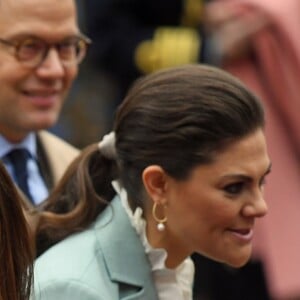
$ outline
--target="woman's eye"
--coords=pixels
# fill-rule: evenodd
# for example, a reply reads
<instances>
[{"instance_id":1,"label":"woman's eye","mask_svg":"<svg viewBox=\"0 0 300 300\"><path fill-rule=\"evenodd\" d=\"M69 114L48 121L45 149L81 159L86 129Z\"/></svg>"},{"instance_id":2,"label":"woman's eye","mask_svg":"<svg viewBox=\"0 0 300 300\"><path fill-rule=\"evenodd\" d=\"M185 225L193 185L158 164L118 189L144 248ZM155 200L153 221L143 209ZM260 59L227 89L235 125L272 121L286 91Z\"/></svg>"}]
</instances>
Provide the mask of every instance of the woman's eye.
<instances>
[{"instance_id":1,"label":"woman's eye","mask_svg":"<svg viewBox=\"0 0 300 300\"><path fill-rule=\"evenodd\" d=\"M244 182L236 182L238 183L233 183L228 185L224 187L225 192L229 194L236 195L242 192L243 189L245 184Z\"/></svg>"}]
</instances>

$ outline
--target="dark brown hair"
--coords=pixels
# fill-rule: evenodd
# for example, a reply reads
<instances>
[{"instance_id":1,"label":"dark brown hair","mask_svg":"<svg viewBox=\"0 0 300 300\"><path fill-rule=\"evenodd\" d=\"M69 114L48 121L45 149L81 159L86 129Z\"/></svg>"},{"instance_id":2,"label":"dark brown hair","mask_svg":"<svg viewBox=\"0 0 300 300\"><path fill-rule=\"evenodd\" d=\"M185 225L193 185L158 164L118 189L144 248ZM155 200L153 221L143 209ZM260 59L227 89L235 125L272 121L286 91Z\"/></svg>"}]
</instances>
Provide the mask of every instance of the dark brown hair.
<instances>
[{"instance_id":1,"label":"dark brown hair","mask_svg":"<svg viewBox=\"0 0 300 300\"><path fill-rule=\"evenodd\" d=\"M216 68L203 65L187 65L158 72L139 79L128 92L127 96L117 111L113 130L116 136L116 144L117 160L109 160L102 155L97 145L92 145L84 150L72 165L56 190L44 208L47 212L42 216L38 236L38 245L42 248L47 248L49 240L55 242L75 231L82 230L91 223L113 197L114 193L111 186L111 181L116 178L120 179L127 191L132 207L143 206L143 187L141 176L144 169L151 164L159 165L171 176L179 180L186 180L193 168L202 164L211 163L218 154L225 149L227 145L244 137L264 126L264 114L261 104L253 94L238 80L224 71Z\"/></svg>"},{"instance_id":2,"label":"dark brown hair","mask_svg":"<svg viewBox=\"0 0 300 300\"><path fill-rule=\"evenodd\" d=\"M0 162L0 300L25 300L29 299L32 281L32 274L33 252L28 226L23 213L20 196L15 188L11 179L2 164Z\"/></svg>"}]
</instances>

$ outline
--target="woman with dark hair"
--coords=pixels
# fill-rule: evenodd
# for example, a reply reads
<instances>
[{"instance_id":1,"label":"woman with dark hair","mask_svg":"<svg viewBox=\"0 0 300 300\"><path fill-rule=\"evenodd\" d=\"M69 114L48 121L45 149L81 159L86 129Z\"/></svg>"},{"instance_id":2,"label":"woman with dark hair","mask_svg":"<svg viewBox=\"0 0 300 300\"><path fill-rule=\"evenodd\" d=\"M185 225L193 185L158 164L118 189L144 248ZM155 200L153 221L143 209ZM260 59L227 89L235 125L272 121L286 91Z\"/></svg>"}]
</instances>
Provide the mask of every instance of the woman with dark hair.
<instances>
[{"instance_id":1,"label":"woman with dark hair","mask_svg":"<svg viewBox=\"0 0 300 300\"><path fill-rule=\"evenodd\" d=\"M78 299L82 300L115 299L191 299L194 270L190 255L195 252L235 267L243 266L250 258L255 219L266 215L267 209L263 196L264 180L270 169L270 161L267 152L264 134L264 114L261 105L254 95L239 81L227 73L216 68L200 65L189 65L154 73L138 80L131 89L117 111L113 131L98 144L89 146L72 164L50 199L40 220L37 243L41 252L52 244L57 243L37 259L35 267L35 299Z\"/></svg>"},{"instance_id":2,"label":"woman with dark hair","mask_svg":"<svg viewBox=\"0 0 300 300\"><path fill-rule=\"evenodd\" d=\"M25 300L29 299L32 281L33 248L31 243L28 225L25 219L21 205L21 199L3 165L0 162L0 300Z\"/></svg>"}]
</instances>

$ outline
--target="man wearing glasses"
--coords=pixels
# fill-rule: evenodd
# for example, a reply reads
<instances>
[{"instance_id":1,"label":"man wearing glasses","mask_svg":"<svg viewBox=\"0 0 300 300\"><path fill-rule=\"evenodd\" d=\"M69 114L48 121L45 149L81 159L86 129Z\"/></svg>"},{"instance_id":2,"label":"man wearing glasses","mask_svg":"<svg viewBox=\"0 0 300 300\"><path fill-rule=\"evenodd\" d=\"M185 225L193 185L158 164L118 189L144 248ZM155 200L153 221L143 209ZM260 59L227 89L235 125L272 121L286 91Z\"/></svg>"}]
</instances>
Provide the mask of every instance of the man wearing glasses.
<instances>
[{"instance_id":1,"label":"man wearing glasses","mask_svg":"<svg viewBox=\"0 0 300 300\"><path fill-rule=\"evenodd\" d=\"M78 66L85 56L89 40L80 33L77 23L75 2L71 0L0 0L0 158L23 194L25 202L31 208L39 204L46 198L49 190L57 181L70 161L77 155L78 150L60 139L45 131L45 129L52 127L57 120L67 94L78 71Z\"/></svg>"}]
</instances>

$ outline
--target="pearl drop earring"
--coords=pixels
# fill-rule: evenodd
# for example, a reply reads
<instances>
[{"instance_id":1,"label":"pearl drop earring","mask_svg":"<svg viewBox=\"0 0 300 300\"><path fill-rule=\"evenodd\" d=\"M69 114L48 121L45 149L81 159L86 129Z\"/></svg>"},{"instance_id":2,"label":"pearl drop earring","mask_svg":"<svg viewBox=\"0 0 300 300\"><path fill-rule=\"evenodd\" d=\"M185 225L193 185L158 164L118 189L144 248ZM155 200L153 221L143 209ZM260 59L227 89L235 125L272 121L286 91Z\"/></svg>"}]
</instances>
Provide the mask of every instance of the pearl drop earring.
<instances>
[{"instance_id":1,"label":"pearl drop earring","mask_svg":"<svg viewBox=\"0 0 300 300\"><path fill-rule=\"evenodd\" d=\"M164 231L165 229L165 225L164 224L159 222L157 225L157 230L160 231Z\"/></svg>"},{"instance_id":2,"label":"pearl drop earring","mask_svg":"<svg viewBox=\"0 0 300 300\"><path fill-rule=\"evenodd\" d=\"M161 219L157 217L156 213L157 203L155 202L152 209L152 213L154 220L158 223L157 226L157 230L161 232L165 230L165 226L164 222L165 224L167 220L167 217L161 218Z\"/></svg>"}]
</instances>

